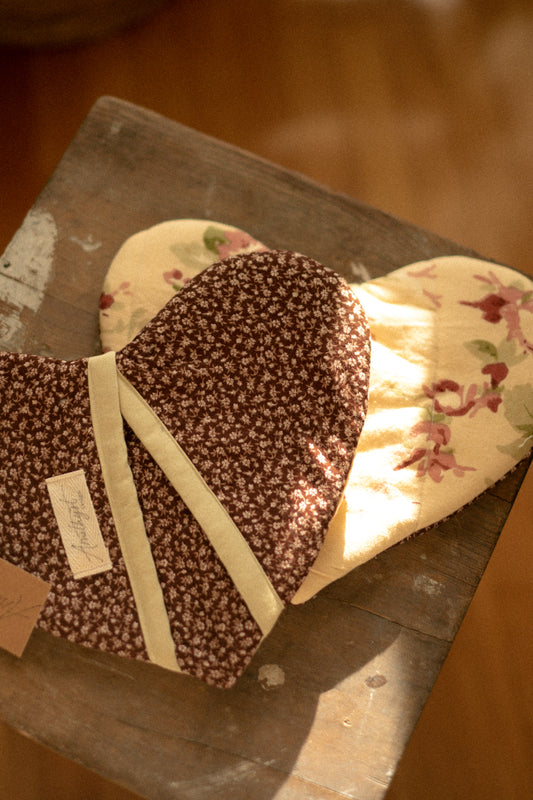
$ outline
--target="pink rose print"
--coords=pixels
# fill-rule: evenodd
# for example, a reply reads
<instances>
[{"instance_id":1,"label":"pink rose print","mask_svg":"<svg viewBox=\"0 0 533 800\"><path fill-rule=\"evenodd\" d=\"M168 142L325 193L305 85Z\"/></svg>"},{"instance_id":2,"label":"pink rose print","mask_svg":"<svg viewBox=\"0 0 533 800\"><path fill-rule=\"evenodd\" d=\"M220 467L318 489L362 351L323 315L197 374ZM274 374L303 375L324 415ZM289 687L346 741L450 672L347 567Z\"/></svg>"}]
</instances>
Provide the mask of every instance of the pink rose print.
<instances>
[{"instance_id":1,"label":"pink rose print","mask_svg":"<svg viewBox=\"0 0 533 800\"><path fill-rule=\"evenodd\" d=\"M114 296L111 294L101 293L99 305L100 310L107 310L114 302Z\"/></svg>"},{"instance_id":2,"label":"pink rose print","mask_svg":"<svg viewBox=\"0 0 533 800\"><path fill-rule=\"evenodd\" d=\"M436 308L440 308L442 306L441 299L444 296L433 293L426 289L424 289L423 294L428 297L429 300L434 304Z\"/></svg>"},{"instance_id":3,"label":"pink rose print","mask_svg":"<svg viewBox=\"0 0 533 800\"><path fill-rule=\"evenodd\" d=\"M495 413L502 401L499 386L500 381L506 377L509 369L502 363L488 365L482 369L482 373L490 375L491 379L490 385L484 381L479 396L477 384L471 384L467 389L463 386L459 385L456 381L445 379L431 385L431 387L423 386L424 392L429 399L433 400L433 410L448 417L456 417L468 414L472 417L482 408L486 408ZM452 402L454 394L456 402Z\"/></svg>"},{"instance_id":4,"label":"pink rose print","mask_svg":"<svg viewBox=\"0 0 533 800\"><path fill-rule=\"evenodd\" d=\"M411 270L407 273L410 277L421 278L423 277L433 279L437 277L435 273L436 267L436 263L433 263L428 266L418 270L418 271Z\"/></svg>"},{"instance_id":5,"label":"pink rose print","mask_svg":"<svg viewBox=\"0 0 533 800\"><path fill-rule=\"evenodd\" d=\"M251 236L239 230L230 230L219 228L215 226L210 226L205 230L203 238L206 249L212 252L222 260L223 259L247 250L251 247L258 251L266 251L267 249Z\"/></svg>"},{"instance_id":6,"label":"pink rose print","mask_svg":"<svg viewBox=\"0 0 533 800\"><path fill-rule=\"evenodd\" d=\"M495 294L488 294L480 302L468 302L464 301L460 304L469 305L473 307L478 308L483 311L483 319L494 324L498 323L502 318L501 310L504 305L506 305L506 301L501 297Z\"/></svg>"},{"instance_id":7,"label":"pink rose print","mask_svg":"<svg viewBox=\"0 0 533 800\"><path fill-rule=\"evenodd\" d=\"M468 388L451 379L443 379L428 386L422 387L425 394L432 402L430 413L433 418L437 415L452 418L468 415L472 418L481 408L488 408L491 412L496 413L502 401L500 385L508 375L508 367L502 362L494 362L483 366L481 373L490 377L490 384L485 380L480 388L475 384L471 384ZM418 463L416 477L422 477L426 474L437 483L441 481L445 472L450 471L457 477L463 477L467 471L475 471L475 468L459 465L450 449L443 451L442 447L449 444L451 437L450 425L434 420L417 423L410 431L412 437L426 434L426 442L433 442L433 447L416 447L409 457L396 466L395 471Z\"/></svg>"},{"instance_id":8,"label":"pink rose print","mask_svg":"<svg viewBox=\"0 0 533 800\"><path fill-rule=\"evenodd\" d=\"M525 292L513 286L505 286L491 271L488 278L481 275L476 276L477 280L490 285L496 290L488 294L478 302L461 301L461 304L482 310L482 319L493 324L497 324L503 320L507 326L508 332L507 338L509 341L513 339L517 340L523 350L533 352L533 343L528 342L522 331L520 323L520 312L533 313L533 295L531 291Z\"/></svg>"},{"instance_id":9,"label":"pink rose print","mask_svg":"<svg viewBox=\"0 0 533 800\"><path fill-rule=\"evenodd\" d=\"M491 387L494 388L500 384L507 377L509 370L507 366L501 362L496 363L490 363L483 367L481 371L484 374L490 375L491 379Z\"/></svg>"},{"instance_id":10,"label":"pink rose print","mask_svg":"<svg viewBox=\"0 0 533 800\"><path fill-rule=\"evenodd\" d=\"M445 472L452 470L454 475L462 478L467 471L475 471L475 468L459 465L451 451L443 452L440 447L449 443L451 436L450 426L442 423L434 423L430 421L425 421L416 424L410 431L411 435L415 436L426 433L426 441L433 443L433 447L418 447L414 449L409 457L395 467L396 471L418 463L416 477L422 477L427 474L434 482L441 482Z\"/></svg>"},{"instance_id":11,"label":"pink rose print","mask_svg":"<svg viewBox=\"0 0 533 800\"><path fill-rule=\"evenodd\" d=\"M183 277L183 273L178 269L174 269L163 273L163 276L166 282L172 285L174 281L179 280Z\"/></svg>"},{"instance_id":12,"label":"pink rose print","mask_svg":"<svg viewBox=\"0 0 533 800\"><path fill-rule=\"evenodd\" d=\"M221 241L217 242L216 245L220 258L223 259L248 248L252 245L258 243L251 236L239 231L225 231L225 242Z\"/></svg>"},{"instance_id":13,"label":"pink rose print","mask_svg":"<svg viewBox=\"0 0 533 800\"><path fill-rule=\"evenodd\" d=\"M166 282L171 285L175 292L180 290L185 284L189 282L190 278L183 278L183 273L176 268L169 271L163 272L163 277Z\"/></svg>"},{"instance_id":14,"label":"pink rose print","mask_svg":"<svg viewBox=\"0 0 533 800\"><path fill-rule=\"evenodd\" d=\"M99 303L99 309L103 311L107 310L115 303L117 295L122 293L126 295L130 295L132 294L128 289L129 285L130 287L130 282L122 282L119 286L114 292L110 292L108 293L102 292Z\"/></svg>"}]
</instances>

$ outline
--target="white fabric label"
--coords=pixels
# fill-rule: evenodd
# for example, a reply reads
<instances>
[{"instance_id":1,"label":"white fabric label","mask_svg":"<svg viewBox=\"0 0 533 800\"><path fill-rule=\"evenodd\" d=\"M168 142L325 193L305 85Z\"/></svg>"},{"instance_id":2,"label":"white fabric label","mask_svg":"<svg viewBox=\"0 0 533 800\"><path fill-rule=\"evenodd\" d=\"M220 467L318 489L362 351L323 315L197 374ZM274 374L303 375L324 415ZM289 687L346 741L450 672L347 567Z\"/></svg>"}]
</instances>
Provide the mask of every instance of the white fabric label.
<instances>
[{"instance_id":1,"label":"white fabric label","mask_svg":"<svg viewBox=\"0 0 533 800\"><path fill-rule=\"evenodd\" d=\"M106 571L112 568L108 550L103 539L83 470L79 470L48 478L46 482L52 505L68 560L75 579L79 579Z\"/></svg>"}]
</instances>

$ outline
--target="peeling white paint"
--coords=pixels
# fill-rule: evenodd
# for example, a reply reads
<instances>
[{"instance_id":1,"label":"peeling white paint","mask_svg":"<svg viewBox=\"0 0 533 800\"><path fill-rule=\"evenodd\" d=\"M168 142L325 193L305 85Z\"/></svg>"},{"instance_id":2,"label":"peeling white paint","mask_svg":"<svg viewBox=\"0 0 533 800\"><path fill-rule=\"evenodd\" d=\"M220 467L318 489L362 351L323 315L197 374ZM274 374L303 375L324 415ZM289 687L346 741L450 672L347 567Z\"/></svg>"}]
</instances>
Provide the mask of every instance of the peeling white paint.
<instances>
[{"instance_id":1,"label":"peeling white paint","mask_svg":"<svg viewBox=\"0 0 533 800\"><path fill-rule=\"evenodd\" d=\"M45 211L32 210L27 215L22 225L15 235L5 251L1 261L3 274L40 291L44 292L52 274L53 257L57 238L57 227L51 214Z\"/></svg>"},{"instance_id":2,"label":"peeling white paint","mask_svg":"<svg viewBox=\"0 0 533 800\"><path fill-rule=\"evenodd\" d=\"M53 260L57 236L57 229L54 219L50 213L40 210L31 210L27 215L22 225L13 238L0 260L0 347L6 350L18 350L22 344L25 328L20 316L27 311L35 313L39 310L46 289L53 275Z\"/></svg>"},{"instance_id":3,"label":"peeling white paint","mask_svg":"<svg viewBox=\"0 0 533 800\"><path fill-rule=\"evenodd\" d=\"M228 787L235 787L250 776L254 776L263 770L263 765L245 760L242 760L234 764L211 771L202 770L201 774L196 775L190 779L171 781L167 784L170 790L179 791L180 796L191 798L206 797L208 792L212 793Z\"/></svg>"},{"instance_id":4,"label":"peeling white paint","mask_svg":"<svg viewBox=\"0 0 533 800\"><path fill-rule=\"evenodd\" d=\"M122 128L122 123L117 121L113 122L110 129L110 133L113 135L117 135L120 131Z\"/></svg>"},{"instance_id":5,"label":"peeling white paint","mask_svg":"<svg viewBox=\"0 0 533 800\"><path fill-rule=\"evenodd\" d=\"M414 578L414 586L415 590L423 592L429 596L435 597L442 593L443 589L443 584L425 575L419 575Z\"/></svg>"},{"instance_id":6,"label":"peeling white paint","mask_svg":"<svg viewBox=\"0 0 533 800\"><path fill-rule=\"evenodd\" d=\"M351 261L349 265L351 275L351 279L357 282L365 282L371 279L370 273L366 266L361 262L357 262Z\"/></svg>"},{"instance_id":7,"label":"peeling white paint","mask_svg":"<svg viewBox=\"0 0 533 800\"><path fill-rule=\"evenodd\" d=\"M71 236L69 240L76 244L77 244L86 252L92 252L98 249L102 246L102 241L94 241L92 234L89 234L87 238L83 240L75 236Z\"/></svg>"}]
</instances>

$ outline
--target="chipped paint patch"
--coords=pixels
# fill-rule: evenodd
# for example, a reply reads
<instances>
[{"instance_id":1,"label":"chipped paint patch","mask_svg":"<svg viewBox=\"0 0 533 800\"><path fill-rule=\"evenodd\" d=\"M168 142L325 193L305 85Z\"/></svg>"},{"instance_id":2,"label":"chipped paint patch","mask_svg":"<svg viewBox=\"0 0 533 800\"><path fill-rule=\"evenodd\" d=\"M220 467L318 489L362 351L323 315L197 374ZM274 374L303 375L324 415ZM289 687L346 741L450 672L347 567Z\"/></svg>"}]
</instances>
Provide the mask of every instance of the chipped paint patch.
<instances>
[{"instance_id":1,"label":"chipped paint patch","mask_svg":"<svg viewBox=\"0 0 533 800\"><path fill-rule=\"evenodd\" d=\"M361 262L357 262L351 261L349 265L351 280L358 283L367 281L371 279L371 275L369 271L365 265Z\"/></svg>"},{"instance_id":2,"label":"chipped paint patch","mask_svg":"<svg viewBox=\"0 0 533 800\"><path fill-rule=\"evenodd\" d=\"M419 575L414 578L414 586L415 590L423 592L429 596L435 597L442 593L443 588L443 584L425 575Z\"/></svg>"},{"instance_id":3,"label":"chipped paint patch","mask_svg":"<svg viewBox=\"0 0 533 800\"><path fill-rule=\"evenodd\" d=\"M86 252L92 252L98 249L102 246L102 242L94 240L90 233L87 238L83 240L75 236L71 236L69 240L76 244L77 244Z\"/></svg>"},{"instance_id":4,"label":"chipped paint patch","mask_svg":"<svg viewBox=\"0 0 533 800\"><path fill-rule=\"evenodd\" d=\"M285 683L285 672L277 665L271 664L261 666L258 673L258 680L262 687L267 691L278 688Z\"/></svg>"},{"instance_id":5,"label":"chipped paint patch","mask_svg":"<svg viewBox=\"0 0 533 800\"><path fill-rule=\"evenodd\" d=\"M55 222L51 214L45 211L31 210L8 246L1 260L3 267L2 274L39 291L44 291L48 283L52 273L53 258L57 236L57 230Z\"/></svg>"},{"instance_id":6,"label":"chipped paint patch","mask_svg":"<svg viewBox=\"0 0 533 800\"><path fill-rule=\"evenodd\" d=\"M26 325L24 319L28 312L35 314L39 309L46 289L53 275L53 260L57 236L57 229L54 219L50 213L40 210L31 210L27 215L22 225L13 238L0 260L2 268L0 272L0 314L1 318L0 335L0 346L4 349L13 351L22 348Z\"/></svg>"},{"instance_id":7,"label":"chipped paint patch","mask_svg":"<svg viewBox=\"0 0 533 800\"><path fill-rule=\"evenodd\" d=\"M210 796L228 787L234 791L242 781L259 776L264 768L263 764L256 763L241 759L236 762L211 771L203 769L191 778L168 782L169 789L178 792L180 797L195 798Z\"/></svg>"}]
</instances>

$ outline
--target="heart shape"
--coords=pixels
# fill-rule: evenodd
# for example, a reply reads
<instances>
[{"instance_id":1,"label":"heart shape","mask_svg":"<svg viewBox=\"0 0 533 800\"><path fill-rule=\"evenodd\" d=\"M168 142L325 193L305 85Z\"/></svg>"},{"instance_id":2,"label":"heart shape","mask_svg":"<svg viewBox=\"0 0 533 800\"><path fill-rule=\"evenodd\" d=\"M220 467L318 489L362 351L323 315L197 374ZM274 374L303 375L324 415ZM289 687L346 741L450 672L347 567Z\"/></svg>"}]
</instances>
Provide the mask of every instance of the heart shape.
<instances>
[{"instance_id":1,"label":"heart shape","mask_svg":"<svg viewBox=\"0 0 533 800\"><path fill-rule=\"evenodd\" d=\"M2 404L2 439L0 443L0 556L51 583L51 591L38 623L42 628L76 642L129 657L148 659L224 687L232 685L312 567L342 496L366 413L370 352L368 327L362 308L342 278L309 258L284 252L264 252L235 257L216 263L191 280L122 351L70 362L8 352L0 356L0 400Z\"/></svg>"},{"instance_id":2,"label":"heart shape","mask_svg":"<svg viewBox=\"0 0 533 800\"><path fill-rule=\"evenodd\" d=\"M372 366L367 417L345 492L345 500L331 524L324 545L306 580L291 602L302 603L326 585L396 543L428 529L465 506L503 478L531 453L533 442L533 282L526 276L505 266L461 256L447 256L410 265L354 287L368 317L372 340Z\"/></svg>"},{"instance_id":3,"label":"heart shape","mask_svg":"<svg viewBox=\"0 0 533 800\"><path fill-rule=\"evenodd\" d=\"M397 269L383 277L352 286L367 313L373 342L368 414L344 495L316 561L291 602L305 602L320 589L391 546L429 528L466 505L507 474L521 460L528 457L533 443L533 281L513 269L475 258L445 256ZM116 304L100 311L102 345L106 347L112 331L115 345L125 345L127 328L134 324L140 306L148 319L160 306L149 306L149 292L158 293L163 303L179 288L165 281L165 271L177 269L190 276L203 266L189 254L201 254L204 262L216 257L211 248L214 233L217 241L262 247L242 230L238 236L221 223L201 220L174 220L157 225L126 240L113 261L104 282L107 298L117 298ZM127 284L127 304L116 293L117 286Z\"/></svg>"}]
</instances>

